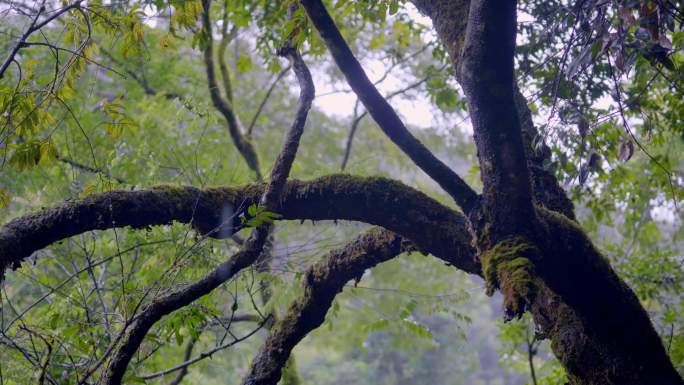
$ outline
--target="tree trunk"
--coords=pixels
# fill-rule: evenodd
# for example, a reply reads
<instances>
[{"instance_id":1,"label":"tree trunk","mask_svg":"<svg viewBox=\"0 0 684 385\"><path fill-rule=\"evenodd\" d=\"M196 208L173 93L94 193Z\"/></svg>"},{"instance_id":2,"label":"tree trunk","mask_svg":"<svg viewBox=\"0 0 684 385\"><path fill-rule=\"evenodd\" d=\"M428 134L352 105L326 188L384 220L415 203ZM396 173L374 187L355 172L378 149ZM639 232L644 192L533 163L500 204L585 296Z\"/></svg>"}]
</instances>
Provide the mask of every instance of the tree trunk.
<instances>
[{"instance_id":1,"label":"tree trunk","mask_svg":"<svg viewBox=\"0 0 684 385\"><path fill-rule=\"evenodd\" d=\"M574 220L574 215L566 197L552 190L559 185L542 179L532 171L531 176L536 206L532 216L525 209L525 178L516 148L524 128L516 128L511 118L523 120L530 114L520 94L500 86L515 83L503 75L512 71L512 65L499 56L510 48L504 41L515 42L515 35L506 37L505 8L513 7L510 3L494 5L491 1L468 0L425 1L414 0L414 4L432 20L440 38L449 52L469 101L485 188L483 206L469 213L480 256L486 255L490 258L502 258L504 252L526 257L527 267L514 266L502 271L499 265L494 277L513 311L526 300L530 301L529 307L542 334L551 340L554 352L566 369L573 384L620 385L678 385L683 383L670 360L646 312L631 289L621 280ZM509 236L522 236L528 238L516 244ZM530 150L526 150L528 170L530 166ZM483 259L484 274L487 279L487 261ZM508 263L523 263L522 257Z\"/></svg>"}]
</instances>

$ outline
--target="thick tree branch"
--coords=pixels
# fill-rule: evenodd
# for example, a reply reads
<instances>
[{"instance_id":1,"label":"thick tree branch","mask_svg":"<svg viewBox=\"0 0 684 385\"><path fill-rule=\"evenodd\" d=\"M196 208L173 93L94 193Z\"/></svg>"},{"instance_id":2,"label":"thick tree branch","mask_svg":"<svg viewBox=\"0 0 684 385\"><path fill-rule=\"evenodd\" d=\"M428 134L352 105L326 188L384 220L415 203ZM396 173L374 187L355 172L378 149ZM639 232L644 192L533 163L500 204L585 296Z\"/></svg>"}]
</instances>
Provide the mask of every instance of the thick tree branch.
<instances>
[{"instance_id":1,"label":"thick tree branch","mask_svg":"<svg viewBox=\"0 0 684 385\"><path fill-rule=\"evenodd\" d=\"M514 94L514 61L516 30L516 1L472 0L470 4L468 20L459 71L460 81L467 96L480 166L487 220L493 226L491 238L496 242L514 233L525 233L534 217L530 178L525 155Z\"/></svg>"},{"instance_id":2,"label":"thick tree branch","mask_svg":"<svg viewBox=\"0 0 684 385\"><path fill-rule=\"evenodd\" d=\"M486 163L488 154L514 156L518 161L510 164L522 171L511 170L502 177L517 180L523 187L513 194L527 207L529 185L525 180L520 153L525 151L532 178L535 201L553 211L538 208L529 224L542 222L530 242L541 250L534 263L534 280L538 290L531 307L536 322L540 329L552 342L552 348L565 367L573 384L680 384L681 379L672 366L653 327L635 295L618 277L581 229L567 218L574 218L572 204L551 174L543 169L544 161L551 157L546 147L533 149L531 143L536 134L526 102L517 89L512 90L512 55L514 40L514 5L505 2L456 0L434 1L412 0L420 10L430 16L440 37L460 72L460 80L468 94L472 113L481 113L481 117L475 117L476 137L482 168L489 167L496 173L501 167ZM483 238L493 238L492 224L503 225L504 232L516 230L516 226L509 226L495 215L475 224L481 247ZM515 145L512 149L500 141L511 134L497 130L516 128L509 122L514 116L508 107L515 103L519 127L515 136L521 138L524 145ZM495 190L509 206L490 204L490 210L501 210L500 217L516 208L515 200L505 198L507 191ZM464 23L469 4L473 8L469 18L468 41L462 55ZM487 183L494 185L504 180L495 174L489 182L485 179L485 199L495 203L497 197L488 196ZM496 19L508 14L508 22ZM500 71L496 67L502 63L507 66ZM504 41L505 49L496 49ZM502 187L512 189L514 183ZM499 123L493 118L497 117L503 117ZM498 255L489 253L496 260ZM487 132L487 123L492 131ZM508 55L505 59L497 56Z\"/></svg>"},{"instance_id":3,"label":"thick tree branch","mask_svg":"<svg viewBox=\"0 0 684 385\"><path fill-rule=\"evenodd\" d=\"M514 89L515 103L523 137L523 147L527 154L528 165L531 175L535 202L551 210L560 212L572 219L575 218L573 206L553 174L543 167L551 161L550 149L542 144L533 149L533 143L538 134L533 122L526 100L516 85ZM442 1L420 0L410 0L416 7L433 21L433 25L442 43L446 48L455 67L459 67L462 59L461 54L463 46L468 18L470 0L446 0Z\"/></svg>"},{"instance_id":4,"label":"thick tree branch","mask_svg":"<svg viewBox=\"0 0 684 385\"><path fill-rule=\"evenodd\" d=\"M327 46L337 65L345 76L349 84L374 119L389 138L448 193L465 212L470 211L477 201L477 194L453 171L412 135L387 101L369 80L359 62L355 57L320 0L300 0L302 5Z\"/></svg>"},{"instance_id":5,"label":"thick tree branch","mask_svg":"<svg viewBox=\"0 0 684 385\"><path fill-rule=\"evenodd\" d=\"M264 195L262 202L268 210L273 210L277 209L277 202L281 196L288 176L296 155L300 139L303 132L305 123L315 95L315 90L313 81L308 68L296 48L287 46L281 50L280 54L287 57L291 64L300 86L300 91L294 120L291 127L288 131L279 155L275 162L270 177L270 181Z\"/></svg>"},{"instance_id":6,"label":"thick tree branch","mask_svg":"<svg viewBox=\"0 0 684 385\"><path fill-rule=\"evenodd\" d=\"M570 340L556 330L551 330L554 351L564 364L575 383L605 384L681 384L681 378L674 368L647 314L634 293L616 273L605 258L595 247L579 225L558 213L540 208L536 212L543 226L535 240L543 252L543 257L535 262L535 272L569 307L575 315L568 319L560 318L558 326L576 321L581 322L583 331L579 336L584 338ZM536 301L542 308L535 311L541 315L555 307Z\"/></svg>"},{"instance_id":7,"label":"thick tree branch","mask_svg":"<svg viewBox=\"0 0 684 385\"><path fill-rule=\"evenodd\" d=\"M113 191L64 202L56 206L17 218L0 227L0 271L19 267L21 262L35 252L51 244L88 231L127 227L138 229L177 222L190 224L201 233L217 238L230 237L239 227L231 221L225 224L224 212L242 212L250 205L258 202L264 190L263 183L231 188L214 188L203 190L186 186L158 186L149 190L133 191ZM285 220L351 220L382 226L409 239L423 251L431 253L470 273L479 273L479 264L474 260L465 218L460 214L418 191L399 182L379 177L356 177L348 175L331 175L310 181L289 181L275 210Z\"/></svg>"},{"instance_id":8,"label":"thick tree branch","mask_svg":"<svg viewBox=\"0 0 684 385\"><path fill-rule=\"evenodd\" d=\"M463 45L467 23L470 0L442 0L438 1L430 0L410 0L420 12L431 18L433 25L452 60L456 61L460 56Z\"/></svg>"},{"instance_id":9,"label":"thick tree branch","mask_svg":"<svg viewBox=\"0 0 684 385\"><path fill-rule=\"evenodd\" d=\"M387 230L373 229L354 240L341 249L331 252L327 259L312 266L306 273L303 284L304 288L303 295L292 304L283 318L274 325L269 336L254 360L248 374L243 381L243 385L269 385L277 383L293 348L310 332L322 324L326 314L337 294L342 291L345 284L352 279L360 280L365 270L395 257L410 248L408 242L403 241L401 237Z\"/></svg>"}]
</instances>

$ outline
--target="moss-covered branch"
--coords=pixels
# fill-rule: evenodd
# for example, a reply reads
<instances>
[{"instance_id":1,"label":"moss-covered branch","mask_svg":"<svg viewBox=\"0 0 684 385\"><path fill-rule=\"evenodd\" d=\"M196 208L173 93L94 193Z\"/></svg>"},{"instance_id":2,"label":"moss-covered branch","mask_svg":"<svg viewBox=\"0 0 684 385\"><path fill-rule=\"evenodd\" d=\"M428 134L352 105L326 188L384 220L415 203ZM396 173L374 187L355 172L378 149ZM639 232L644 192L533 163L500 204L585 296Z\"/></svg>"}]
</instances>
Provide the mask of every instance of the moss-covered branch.
<instances>
[{"instance_id":1,"label":"moss-covered branch","mask_svg":"<svg viewBox=\"0 0 684 385\"><path fill-rule=\"evenodd\" d=\"M652 324L648 314L634 293L612 268L609 262L595 247L589 238L577 223L554 211L538 208L537 214L543 226L535 240L543 256L535 262L535 273L578 315L584 330L584 339L571 340L561 335L552 335L554 351L565 365L574 383L599 384L682 384L681 379L671 362L661 340ZM560 322L578 322L572 319Z\"/></svg>"},{"instance_id":2,"label":"moss-covered branch","mask_svg":"<svg viewBox=\"0 0 684 385\"><path fill-rule=\"evenodd\" d=\"M0 272L9 267L17 268L22 261L33 253L53 243L88 231L124 227L140 229L177 222L190 224L201 233L218 238L229 237L236 229L233 223L223 223L224 212L245 210L248 205L258 202L264 184L253 184L239 187L225 187L202 190L186 186L162 186L140 191L113 191L64 202L53 207L17 218L0 227ZM431 253L467 272L476 273L480 270L473 258L474 253L463 216L422 193L397 181L376 177L358 177L347 175L331 175L309 181L288 181L276 212L282 215L284 220L351 220L382 226L410 239L423 251Z\"/></svg>"},{"instance_id":3,"label":"moss-covered branch","mask_svg":"<svg viewBox=\"0 0 684 385\"><path fill-rule=\"evenodd\" d=\"M399 236L389 231L380 229L372 229L354 240L341 249L331 252L329 257L308 269L303 282L303 295L292 304L283 318L275 324L263 346L255 358L242 385L269 385L277 383L293 348L309 333L321 325L336 295L341 292L345 284L352 279L360 279L365 270L390 259L409 249L410 245Z\"/></svg>"}]
</instances>

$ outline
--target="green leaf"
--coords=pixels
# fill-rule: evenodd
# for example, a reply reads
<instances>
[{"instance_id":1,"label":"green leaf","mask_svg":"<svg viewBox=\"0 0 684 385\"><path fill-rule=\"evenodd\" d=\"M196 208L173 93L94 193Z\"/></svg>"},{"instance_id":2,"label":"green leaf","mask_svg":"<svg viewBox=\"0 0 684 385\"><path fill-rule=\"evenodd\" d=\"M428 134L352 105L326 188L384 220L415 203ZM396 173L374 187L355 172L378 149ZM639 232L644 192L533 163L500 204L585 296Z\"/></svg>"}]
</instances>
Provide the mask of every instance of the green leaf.
<instances>
[{"instance_id":1,"label":"green leaf","mask_svg":"<svg viewBox=\"0 0 684 385\"><path fill-rule=\"evenodd\" d=\"M390 323L390 321L386 319L381 320L371 324L367 327L367 329L369 333L378 331L387 327Z\"/></svg>"},{"instance_id":2,"label":"green leaf","mask_svg":"<svg viewBox=\"0 0 684 385\"><path fill-rule=\"evenodd\" d=\"M403 320L401 324L410 331L421 338L432 339L433 337L432 333L424 326L409 320Z\"/></svg>"},{"instance_id":3,"label":"green leaf","mask_svg":"<svg viewBox=\"0 0 684 385\"><path fill-rule=\"evenodd\" d=\"M129 373L128 375L124 376L123 381L123 383L135 383L146 384L147 382L143 378L138 376L133 373Z\"/></svg>"},{"instance_id":4,"label":"green leaf","mask_svg":"<svg viewBox=\"0 0 684 385\"><path fill-rule=\"evenodd\" d=\"M0 188L0 208L7 208L9 205L11 198L10 194L5 190L2 188Z\"/></svg>"},{"instance_id":5,"label":"green leaf","mask_svg":"<svg viewBox=\"0 0 684 385\"><path fill-rule=\"evenodd\" d=\"M242 54L239 58L238 58L236 66L238 72L247 72L251 70L253 65L252 59L247 55Z\"/></svg>"},{"instance_id":6,"label":"green leaf","mask_svg":"<svg viewBox=\"0 0 684 385\"><path fill-rule=\"evenodd\" d=\"M55 330L62 324L62 318L60 314L55 312L51 315L48 323L50 327L50 329Z\"/></svg>"},{"instance_id":7,"label":"green leaf","mask_svg":"<svg viewBox=\"0 0 684 385\"><path fill-rule=\"evenodd\" d=\"M398 11L399 6L398 1L399 0L392 0L389 5L389 14L392 15L396 14Z\"/></svg>"}]
</instances>

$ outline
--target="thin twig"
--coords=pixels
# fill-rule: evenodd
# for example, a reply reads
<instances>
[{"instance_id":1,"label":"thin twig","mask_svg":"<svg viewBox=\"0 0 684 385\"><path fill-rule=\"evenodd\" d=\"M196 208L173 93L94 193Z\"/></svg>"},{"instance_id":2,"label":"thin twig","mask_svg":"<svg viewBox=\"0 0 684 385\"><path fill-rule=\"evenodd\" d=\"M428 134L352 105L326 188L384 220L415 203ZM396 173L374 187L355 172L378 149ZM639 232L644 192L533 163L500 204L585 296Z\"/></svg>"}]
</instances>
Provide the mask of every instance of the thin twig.
<instances>
[{"instance_id":1,"label":"thin twig","mask_svg":"<svg viewBox=\"0 0 684 385\"><path fill-rule=\"evenodd\" d=\"M257 327L244 336L216 347L208 351L202 353L195 357L173 367L155 373L139 376L145 380L150 380L156 378L161 377L179 370L184 369L193 364L210 357L217 352L220 351L244 341L252 336L260 330L270 321L270 314Z\"/></svg>"}]
</instances>

